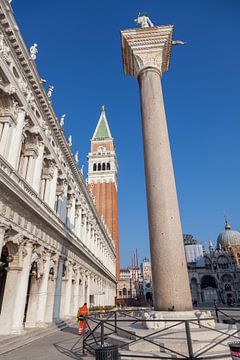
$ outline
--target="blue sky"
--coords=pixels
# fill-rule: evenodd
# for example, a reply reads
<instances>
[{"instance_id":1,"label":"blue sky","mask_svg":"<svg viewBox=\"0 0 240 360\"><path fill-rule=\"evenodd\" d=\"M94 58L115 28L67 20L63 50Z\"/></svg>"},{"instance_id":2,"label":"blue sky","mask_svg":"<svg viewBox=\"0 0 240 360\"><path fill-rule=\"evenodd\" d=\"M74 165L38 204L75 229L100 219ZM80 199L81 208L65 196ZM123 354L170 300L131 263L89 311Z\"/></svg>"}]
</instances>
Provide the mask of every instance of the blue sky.
<instances>
[{"instance_id":1,"label":"blue sky","mask_svg":"<svg viewBox=\"0 0 240 360\"><path fill-rule=\"evenodd\" d=\"M90 147L89 141L93 133L99 117L101 104L105 104L108 121L117 146L119 166L119 223L121 258L122 267L130 264L133 249L137 247L140 259L149 254L145 188L138 86L135 78L123 76L119 29L135 28L133 20L140 11L146 11L156 25L175 24L174 38L186 41L188 45L174 47L172 54L169 72L164 74L162 82L181 213L182 226L185 233L191 233L201 242L206 244L210 238L215 242L218 234L224 226L223 216L225 211L233 228L240 229L240 168L239 164L240 154L239 146L240 124L240 47L239 43L240 29L240 2L236 0L164 0L95 0L83 1L43 0L39 1L25 0L12 0L12 8L27 46L38 43L39 53L36 62L40 75L56 87L52 99L57 116L66 113L65 128L66 136L73 135L73 150L79 149L80 163L85 163L85 175L87 170L86 157Z\"/></svg>"}]
</instances>

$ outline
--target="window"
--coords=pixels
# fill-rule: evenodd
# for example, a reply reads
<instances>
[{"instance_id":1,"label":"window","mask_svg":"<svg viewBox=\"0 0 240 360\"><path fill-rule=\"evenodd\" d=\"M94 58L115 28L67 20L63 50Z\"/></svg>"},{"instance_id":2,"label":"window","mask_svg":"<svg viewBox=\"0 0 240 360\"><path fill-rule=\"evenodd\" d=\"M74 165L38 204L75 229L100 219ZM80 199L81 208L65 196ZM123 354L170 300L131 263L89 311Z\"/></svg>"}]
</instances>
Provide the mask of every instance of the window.
<instances>
[{"instance_id":1,"label":"window","mask_svg":"<svg viewBox=\"0 0 240 360\"><path fill-rule=\"evenodd\" d=\"M225 284L225 291L231 291L232 289L231 290L231 285L229 284Z\"/></svg>"},{"instance_id":2,"label":"window","mask_svg":"<svg viewBox=\"0 0 240 360\"><path fill-rule=\"evenodd\" d=\"M119 296L122 296L122 291L119 291Z\"/></svg>"},{"instance_id":3,"label":"window","mask_svg":"<svg viewBox=\"0 0 240 360\"><path fill-rule=\"evenodd\" d=\"M104 162L102 165L102 170L105 171L106 170L106 166Z\"/></svg>"},{"instance_id":4,"label":"window","mask_svg":"<svg viewBox=\"0 0 240 360\"><path fill-rule=\"evenodd\" d=\"M98 167L98 171L101 171L101 164L99 162Z\"/></svg>"},{"instance_id":5,"label":"window","mask_svg":"<svg viewBox=\"0 0 240 360\"><path fill-rule=\"evenodd\" d=\"M110 170L110 163L108 161L107 166L107 170Z\"/></svg>"},{"instance_id":6,"label":"window","mask_svg":"<svg viewBox=\"0 0 240 360\"><path fill-rule=\"evenodd\" d=\"M93 171L96 171L97 169L97 167L96 162L93 166Z\"/></svg>"},{"instance_id":7,"label":"window","mask_svg":"<svg viewBox=\"0 0 240 360\"><path fill-rule=\"evenodd\" d=\"M127 289L125 288L122 289L123 296L126 296L127 294Z\"/></svg>"}]
</instances>

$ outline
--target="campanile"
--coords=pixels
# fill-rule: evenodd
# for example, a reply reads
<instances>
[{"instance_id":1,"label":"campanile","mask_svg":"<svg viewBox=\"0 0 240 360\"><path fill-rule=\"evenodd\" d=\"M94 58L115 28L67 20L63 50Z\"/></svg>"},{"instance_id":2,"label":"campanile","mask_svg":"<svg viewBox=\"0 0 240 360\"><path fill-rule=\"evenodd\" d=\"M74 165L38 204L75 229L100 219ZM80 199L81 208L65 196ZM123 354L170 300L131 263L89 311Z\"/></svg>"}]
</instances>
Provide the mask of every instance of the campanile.
<instances>
[{"instance_id":1,"label":"campanile","mask_svg":"<svg viewBox=\"0 0 240 360\"><path fill-rule=\"evenodd\" d=\"M94 197L95 197L96 207L98 211L103 217L106 224L110 232L116 247L116 273L117 281L119 278L120 269L119 248L118 225L118 173L117 175L118 168L115 145L110 130L106 116L104 106L102 106L101 114L91 141L91 151L88 155L88 186Z\"/></svg>"}]
</instances>

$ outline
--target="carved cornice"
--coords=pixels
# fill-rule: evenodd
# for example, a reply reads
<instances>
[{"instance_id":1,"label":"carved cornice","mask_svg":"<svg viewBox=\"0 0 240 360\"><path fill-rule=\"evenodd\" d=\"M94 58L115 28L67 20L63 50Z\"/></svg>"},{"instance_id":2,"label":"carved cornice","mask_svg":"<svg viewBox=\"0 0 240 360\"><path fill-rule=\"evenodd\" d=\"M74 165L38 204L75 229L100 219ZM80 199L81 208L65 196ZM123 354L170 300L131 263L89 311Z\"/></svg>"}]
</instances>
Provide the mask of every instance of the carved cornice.
<instances>
[{"instance_id":1,"label":"carved cornice","mask_svg":"<svg viewBox=\"0 0 240 360\"><path fill-rule=\"evenodd\" d=\"M173 25L166 26L160 26L138 29L133 29L121 31L122 49L122 56L125 75L132 75L137 77L143 69L151 67L157 69L161 73L168 71L170 58L172 42Z\"/></svg>"}]
</instances>

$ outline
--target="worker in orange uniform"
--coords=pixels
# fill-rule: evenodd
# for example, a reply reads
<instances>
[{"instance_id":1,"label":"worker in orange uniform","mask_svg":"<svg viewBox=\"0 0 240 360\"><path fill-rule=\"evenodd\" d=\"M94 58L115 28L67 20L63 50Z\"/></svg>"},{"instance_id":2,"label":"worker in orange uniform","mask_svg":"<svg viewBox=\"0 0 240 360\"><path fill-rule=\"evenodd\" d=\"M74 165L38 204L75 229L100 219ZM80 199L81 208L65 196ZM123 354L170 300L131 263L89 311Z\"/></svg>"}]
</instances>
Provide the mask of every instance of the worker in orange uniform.
<instances>
[{"instance_id":1,"label":"worker in orange uniform","mask_svg":"<svg viewBox=\"0 0 240 360\"><path fill-rule=\"evenodd\" d=\"M84 322L84 317L88 316L89 312L88 311L87 303L83 303L85 304L79 308L78 311L77 316L79 323L79 328L78 332L81 336L82 332L83 327L85 331L85 333L89 331L87 322L85 320Z\"/></svg>"}]
</instances>

